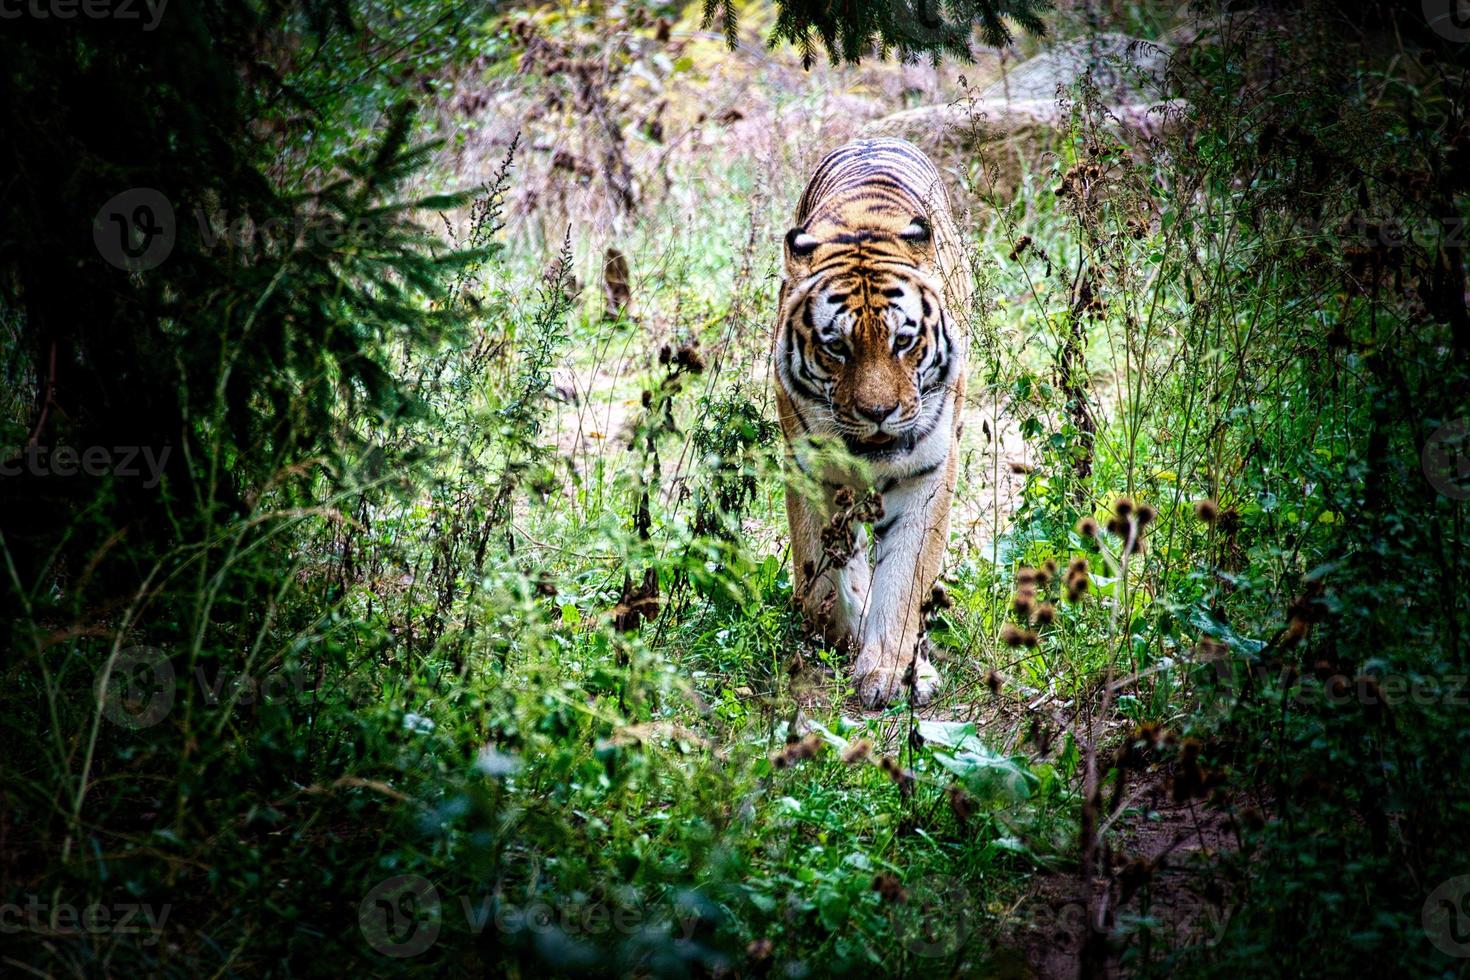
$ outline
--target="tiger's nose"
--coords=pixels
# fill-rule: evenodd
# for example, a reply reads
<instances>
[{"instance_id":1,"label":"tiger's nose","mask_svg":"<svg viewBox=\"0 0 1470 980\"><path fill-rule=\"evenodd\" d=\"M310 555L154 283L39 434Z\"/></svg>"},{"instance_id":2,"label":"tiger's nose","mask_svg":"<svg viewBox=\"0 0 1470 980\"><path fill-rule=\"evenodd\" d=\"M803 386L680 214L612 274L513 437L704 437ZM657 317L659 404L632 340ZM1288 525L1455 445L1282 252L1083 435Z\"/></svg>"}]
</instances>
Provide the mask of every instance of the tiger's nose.
<instances>
[{"instance_id":1,"label":"tiger's nose","mask_svg":"<svg viewBox=\"0 0 1470 980\"><path fill-rule=\"evenodd\" d=\"M898 407L898 403L886 404L865 404L860 402L855 405L858 414L876 424L880 424L892 414Z\"/></svg>"}]
</instances>

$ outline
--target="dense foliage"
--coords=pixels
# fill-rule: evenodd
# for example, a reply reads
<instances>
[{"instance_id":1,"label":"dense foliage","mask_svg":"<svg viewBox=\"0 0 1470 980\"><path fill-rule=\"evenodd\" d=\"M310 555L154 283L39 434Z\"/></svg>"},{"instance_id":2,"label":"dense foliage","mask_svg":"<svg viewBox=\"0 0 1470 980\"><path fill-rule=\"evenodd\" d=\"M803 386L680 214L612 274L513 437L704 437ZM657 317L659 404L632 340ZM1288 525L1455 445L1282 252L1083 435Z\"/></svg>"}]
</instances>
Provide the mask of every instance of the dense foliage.
<instances>
[{"instance_id":1,"label":"dense foliage","mask_svg":"<svg viewBox=\"0 0 1470 980\"><path fill-rule=\"evenodd\" d=\"M0 34L0 380L0 613L5 712L0 713L0 960L8 971L185 975L492 972L537 975L1072 974L1465 974L1470 731L1466 521L1470 354L1465 228L1470 187L1470 52L1451 28L1412 12L1210 18L1171 61L1171 103L1151 136L1123 127L1089 78L1069 87L1060 124L1010 197L996 193L983 144L944 162L972 203L972 399L946 593L933 601L929 635L946 687L932 710L857 711L842 654L819 643L793 613L784 546L781 451L765 368L780 238L805 172L788 152L811 94L790 97L770 154L745 132L723 145L696 127L741 121L723 50L674 47L730 7L496 12L449 5L170 6L150 31L120 21L24 19ZM972 20L988 44L1040 27L1033 5L963 4L916 37L919 10L777 6L762 25L807 61L818 37L836 62L879 51L968 53ZM490 82L526 100L519 133L453 194L448 161L473 140L438 111ZM1092 8L1059 13L1051 28L1165 29L1147 17L1110 25ZM699 121L675 136L680 92Z\"/></svg>"},{"instance_id":2,"label":"dense foliage","mask_svg":"<svg viewBox=\"0 0 1470 980\"><path fill-rule=\"evenodd\" d=\"M971 37L977 27L985 43L999 48L1013 39L1012 23L1033 34L1044 33L1042 15L1051 4L1044 0L858 0L840 7L814 0L778 0L779 13L771 33L772 40L794 44L801 53L803 64L810 66L815 59L816 43L819 39L833 65L841 61L856 63L876 48L881 55L891 51L904 58L924 54L969 59ZM705 23L719 20L731 41L738 37L738 16L734 0L704 0Z\"/></svg>"}]
</instances>

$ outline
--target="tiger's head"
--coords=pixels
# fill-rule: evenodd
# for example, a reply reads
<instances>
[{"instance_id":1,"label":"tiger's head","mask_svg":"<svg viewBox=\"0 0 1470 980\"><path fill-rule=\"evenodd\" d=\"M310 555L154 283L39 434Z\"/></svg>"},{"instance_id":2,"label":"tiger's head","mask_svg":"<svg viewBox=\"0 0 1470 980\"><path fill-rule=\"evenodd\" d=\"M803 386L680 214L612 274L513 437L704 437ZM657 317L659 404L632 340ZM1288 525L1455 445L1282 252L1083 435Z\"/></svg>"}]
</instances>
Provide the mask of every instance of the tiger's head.
<instances>
[{"instance_id":1,"label":"tiger's head","mask_svg":"<svg viewBox=\"0 0 1470 980\"><path fill-rule=\"evenodd\" d=\"M917 215L906 225L894 230L847 230L827 224L794 228L786 235L786 276L782 296L783 354L778 368L787 391L800 402L804 421L814 430L838 434L855 455L882 456L907 452L932 431L942 415L956 360L954 325L945 312L930 222Z\"/></svg>"}]
</instances>

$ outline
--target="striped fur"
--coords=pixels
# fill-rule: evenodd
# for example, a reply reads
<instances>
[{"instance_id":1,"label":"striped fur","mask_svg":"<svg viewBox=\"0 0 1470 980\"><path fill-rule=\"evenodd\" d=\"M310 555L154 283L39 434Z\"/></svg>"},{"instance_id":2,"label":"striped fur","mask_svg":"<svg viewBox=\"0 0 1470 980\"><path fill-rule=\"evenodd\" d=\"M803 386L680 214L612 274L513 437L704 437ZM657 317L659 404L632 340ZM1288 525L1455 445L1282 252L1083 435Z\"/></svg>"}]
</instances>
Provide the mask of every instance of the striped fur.
<instances>
[{"instance_id":1,"label":"striped fur","mask_svg":"<svg viewBox=\"0 0 1470 980\"><path fill-rule=\"evenodd\" d=\"M899 139L856 140L830 153L817 167L796 210L796 224L786 236L786 266L773 345L778 407L794 464L824 485L823 499L812 500L788 486L787 500L798 589L811 616L830 605L829 636L855 648L857 689L866 704L883 704L908 689L921 704L933 694L938 678L921 651L922 601L930 592L942 561L956 471L955 446L964 391L966 341L963 323L972 302L957 230L938 171L917 147ZM844 568L824 568L821 531L830 519L836 487L870 485L884 496L884 517L874 525L874 553L870 563L865 540ZM816 436L837 436L860 464L813 464L801 446Z\"/></svg>"}]
</instances>

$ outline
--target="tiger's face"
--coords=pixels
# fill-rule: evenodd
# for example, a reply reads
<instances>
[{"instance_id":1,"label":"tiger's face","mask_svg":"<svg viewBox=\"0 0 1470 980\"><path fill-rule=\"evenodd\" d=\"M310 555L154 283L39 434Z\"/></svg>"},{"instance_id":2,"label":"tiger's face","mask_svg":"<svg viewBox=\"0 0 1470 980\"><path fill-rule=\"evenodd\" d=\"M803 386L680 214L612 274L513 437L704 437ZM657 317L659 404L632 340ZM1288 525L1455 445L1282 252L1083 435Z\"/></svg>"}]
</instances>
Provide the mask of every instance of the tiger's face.
<instances>
[{"instance_id":1,"label":"tiger's face","mask_svg":"<svg viewBox=\"0 0 1470 980\"><path fill-rule=\"evenodd\" d=\"M856 256L832 249L826 255L795 231L788 239L788 277L783 313L786 324L782 373L788 389L804 404L802 412L813 429L838 434L855 455L884 456L908 452L939 423L955 359L938 282L920 261L923 242L896 240L882 257L873 255L872 242Z\"/></svg>"}]
</instances>

